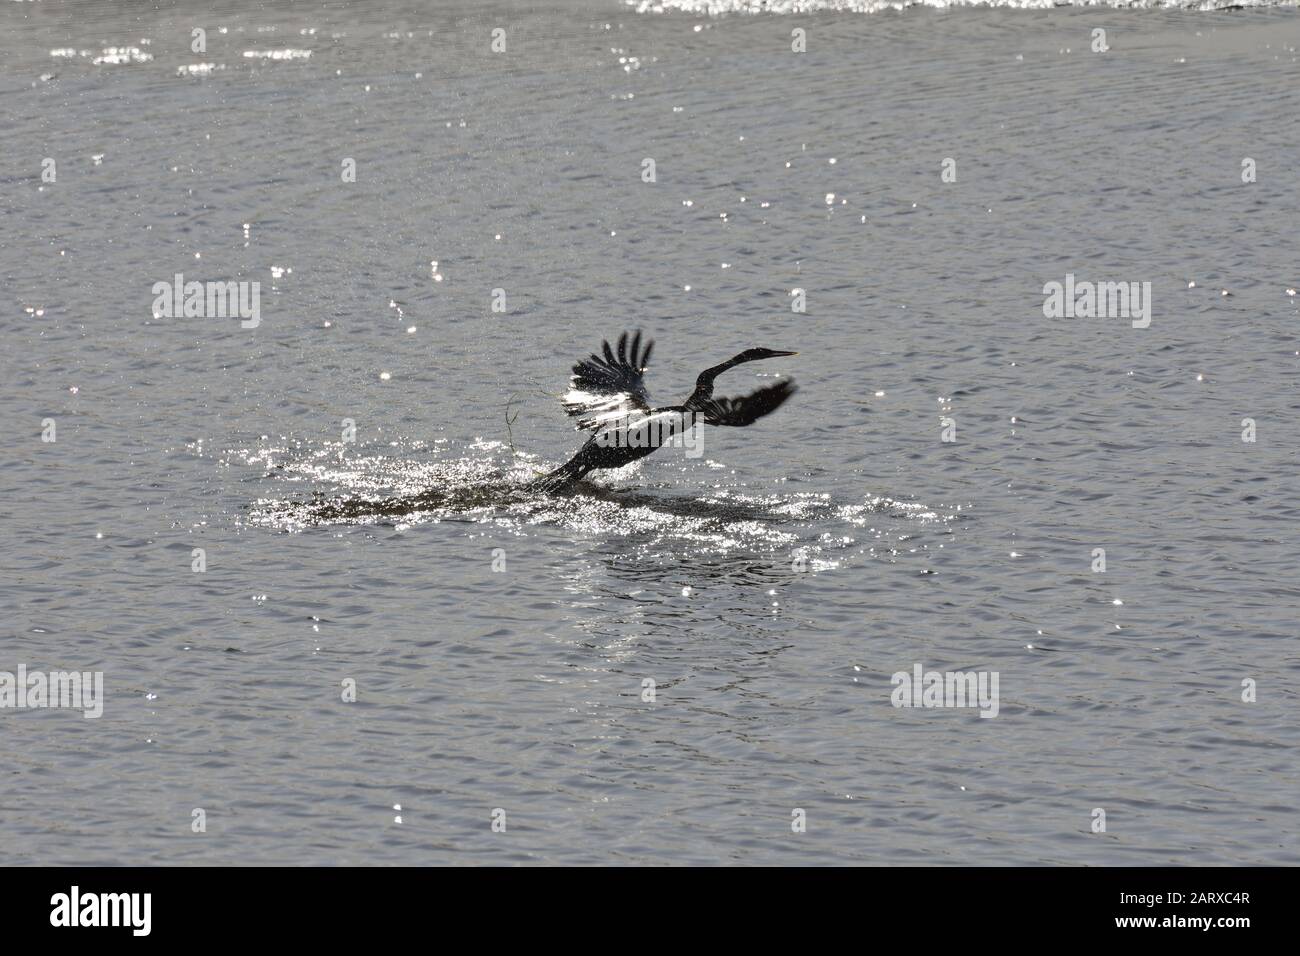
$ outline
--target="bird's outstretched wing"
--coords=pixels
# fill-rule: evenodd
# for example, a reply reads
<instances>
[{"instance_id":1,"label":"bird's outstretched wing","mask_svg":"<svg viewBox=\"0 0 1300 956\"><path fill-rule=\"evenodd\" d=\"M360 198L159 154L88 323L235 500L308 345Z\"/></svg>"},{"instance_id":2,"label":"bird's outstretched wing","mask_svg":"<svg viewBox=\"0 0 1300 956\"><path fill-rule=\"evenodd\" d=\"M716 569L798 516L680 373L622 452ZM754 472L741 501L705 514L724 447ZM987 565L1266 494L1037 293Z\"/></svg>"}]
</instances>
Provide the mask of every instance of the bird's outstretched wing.
<instances>
[{"instance_id":1,"label":"bird's outstretched wing","mask_svg":"<svg viewBox=\"0 0 1300 956\"><path fill-rule=\"evenodd\" d=\"M749 425L779 408L797 390L793 380L783 380L777 383L757 390L745 396L711 399L701 404L697 411L706 424L741 427Z\"/></svg>"},{"instance_id":2,"label":"bird's outstretched wing","mask_svg":"<svg viewBox=\"0 0 1300 956\"><path fill-rule=\"evenodd\" d=\"M607 341L603 342L603 356L595 354L574 365L569 391L560 399L568 414L578 419L576 423L579 429L597 429L609 422L639 412L650 412L649 397L644 384L643 374L648 364L653 345L651 340L642 349L641 334L638 330L630 341L626 331L619 337L616 352Z\"/></svg>"}]
</instances>

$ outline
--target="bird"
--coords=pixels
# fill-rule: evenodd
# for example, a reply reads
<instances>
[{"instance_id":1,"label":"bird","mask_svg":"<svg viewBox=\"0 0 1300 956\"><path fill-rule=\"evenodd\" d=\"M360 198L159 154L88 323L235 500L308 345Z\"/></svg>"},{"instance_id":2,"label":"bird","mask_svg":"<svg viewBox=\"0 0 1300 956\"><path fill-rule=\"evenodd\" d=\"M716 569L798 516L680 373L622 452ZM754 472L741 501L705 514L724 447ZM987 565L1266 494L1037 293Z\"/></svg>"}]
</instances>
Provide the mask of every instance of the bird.
<instances>
[{"instance_id":1,"label":"bird","mask_svg":"<svg viewBox=\"0 0 1300 956\"><path fill-rule=\"evenodd\" d=\"M613 348L608 340L602 341L602 354L594 354L574 365L568 392L561 397L562 408L576 420L576 429L593 433L579 451L565 464L531 482L530 489L549 492L566 488L595 470L618 468L649 455L664 445L684 442L685 432L699 422L719 426L745 427L776 410L797 391L793 380L787 378L743 396L714 398L714 379L728 370L743 363L799 354L795 352L753 347L701 372L690 396L680 405L653 407L643 379L655 343L647 340L643 347L640 330L630 337L624 331Z\"/></svg>"}]
</instances>

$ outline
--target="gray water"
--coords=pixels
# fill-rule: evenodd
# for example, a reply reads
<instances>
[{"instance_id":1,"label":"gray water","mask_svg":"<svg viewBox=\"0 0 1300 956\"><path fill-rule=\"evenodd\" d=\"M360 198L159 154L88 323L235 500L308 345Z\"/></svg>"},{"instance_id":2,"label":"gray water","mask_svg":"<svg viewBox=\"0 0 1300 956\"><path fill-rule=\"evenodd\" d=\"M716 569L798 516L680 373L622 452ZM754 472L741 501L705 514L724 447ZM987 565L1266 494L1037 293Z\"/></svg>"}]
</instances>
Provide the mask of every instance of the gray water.
<instances>
[{"instance_id":1,"label":"gray water","mask_svg":"<svg viewBox=\"0 0 1300 956\"><path fill-rule=\"evenodd\" d=\"M299 5L38 2L0 4L0 413L9 433L0 467L0 669L103 671L103 716L62 708L0 710L0 838L17 864L1297 864L1297 365L1300 361L1295 118L1300 115L1300 27L1295 9L881 9L720 15L632 8L616 2ZM724 395L794 377L799 394L749 429L706 429L700 458L670 448L564 495L530 495L523 484L580 445L558 402L572 364L626 328L657 339L647 383L660 403L681 401L699 370L755 344L801 354L737 368L718 381ZM891 674L923 669L997 672L1000 710L894 708ZM1082 280L1151 283L1151 320L1044 316L1045 283ZM153 285L185 280L260 281L260 319L155 316Z\"/></svg>"}]
</instances>

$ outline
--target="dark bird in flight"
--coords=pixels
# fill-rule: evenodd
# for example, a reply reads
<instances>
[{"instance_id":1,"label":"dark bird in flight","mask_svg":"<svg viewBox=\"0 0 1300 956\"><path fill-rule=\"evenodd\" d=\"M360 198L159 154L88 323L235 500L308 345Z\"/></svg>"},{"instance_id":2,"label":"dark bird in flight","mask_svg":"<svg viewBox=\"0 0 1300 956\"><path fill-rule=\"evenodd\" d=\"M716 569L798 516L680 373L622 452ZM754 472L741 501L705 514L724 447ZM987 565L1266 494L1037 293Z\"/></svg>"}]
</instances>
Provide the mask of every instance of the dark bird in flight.
<instances>
[{"instance_id":1,"label":"dark bird in flight","mask_svg":"<svg viewBox=\"0 0 1300 956\"><path fill-rule=\"evenodd\" d=\"M590 438L569 462L532 482L532 488L547 491L565 487L593 470L619 468L648 455L664 445L683 443L683 434L698 422L721 426L743 427L776 410L797 390L792 380L784 380L741 397L713 398L713 384L716 377L739 364L798 353L754 347L700 373L693 393L680 405L652 407L643 379L653 347L652 340L642 348L640 331L630 338L625 331L619 338L616 350L603 341L603 356L595 354L574 365L569 392L560 398L566 412L576 419L576 428L593 432Z\"/></svg>"}]
</instances>

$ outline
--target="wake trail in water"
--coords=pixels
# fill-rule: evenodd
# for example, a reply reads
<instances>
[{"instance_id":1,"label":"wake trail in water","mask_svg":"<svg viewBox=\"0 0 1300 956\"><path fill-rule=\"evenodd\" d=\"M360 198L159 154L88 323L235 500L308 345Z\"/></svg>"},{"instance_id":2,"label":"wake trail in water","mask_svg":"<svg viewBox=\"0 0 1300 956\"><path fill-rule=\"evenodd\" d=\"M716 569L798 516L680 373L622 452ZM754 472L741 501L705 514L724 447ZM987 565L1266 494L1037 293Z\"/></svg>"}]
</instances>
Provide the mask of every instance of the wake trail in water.
<instances>
[{"instance_id":1,"label":"wake trail in water","mask_svg":"<svg viewBox=\"0 0 1300 956\"><path fill-rule=\"evenodd\" d=\"M262 480L311 486L303 495L275 494L252 501L243 519L248 525L292 534L333 526L388 525L400 529L438 522L489 523L521 533L550 527L592 540L620 539L642 551L679 556L787 553L790 561L812 571L833 567L866 533L873 556L896 556L908 549L901 546L924 526L948 533L961 508L937 508L878 495L851 502L835 501L829 494L806 491L755 492L744 488L672 486L626 487L627 481L643 481L636 465L552 494L537 490L533 480L545 469L497 442L478 441L464 455L440 442L434 458L419 442L404 450L413 457L359 453L335 443L314 447L262 447L233 453L246 464L263 466Z\"/></svg>"}]
</instances>

